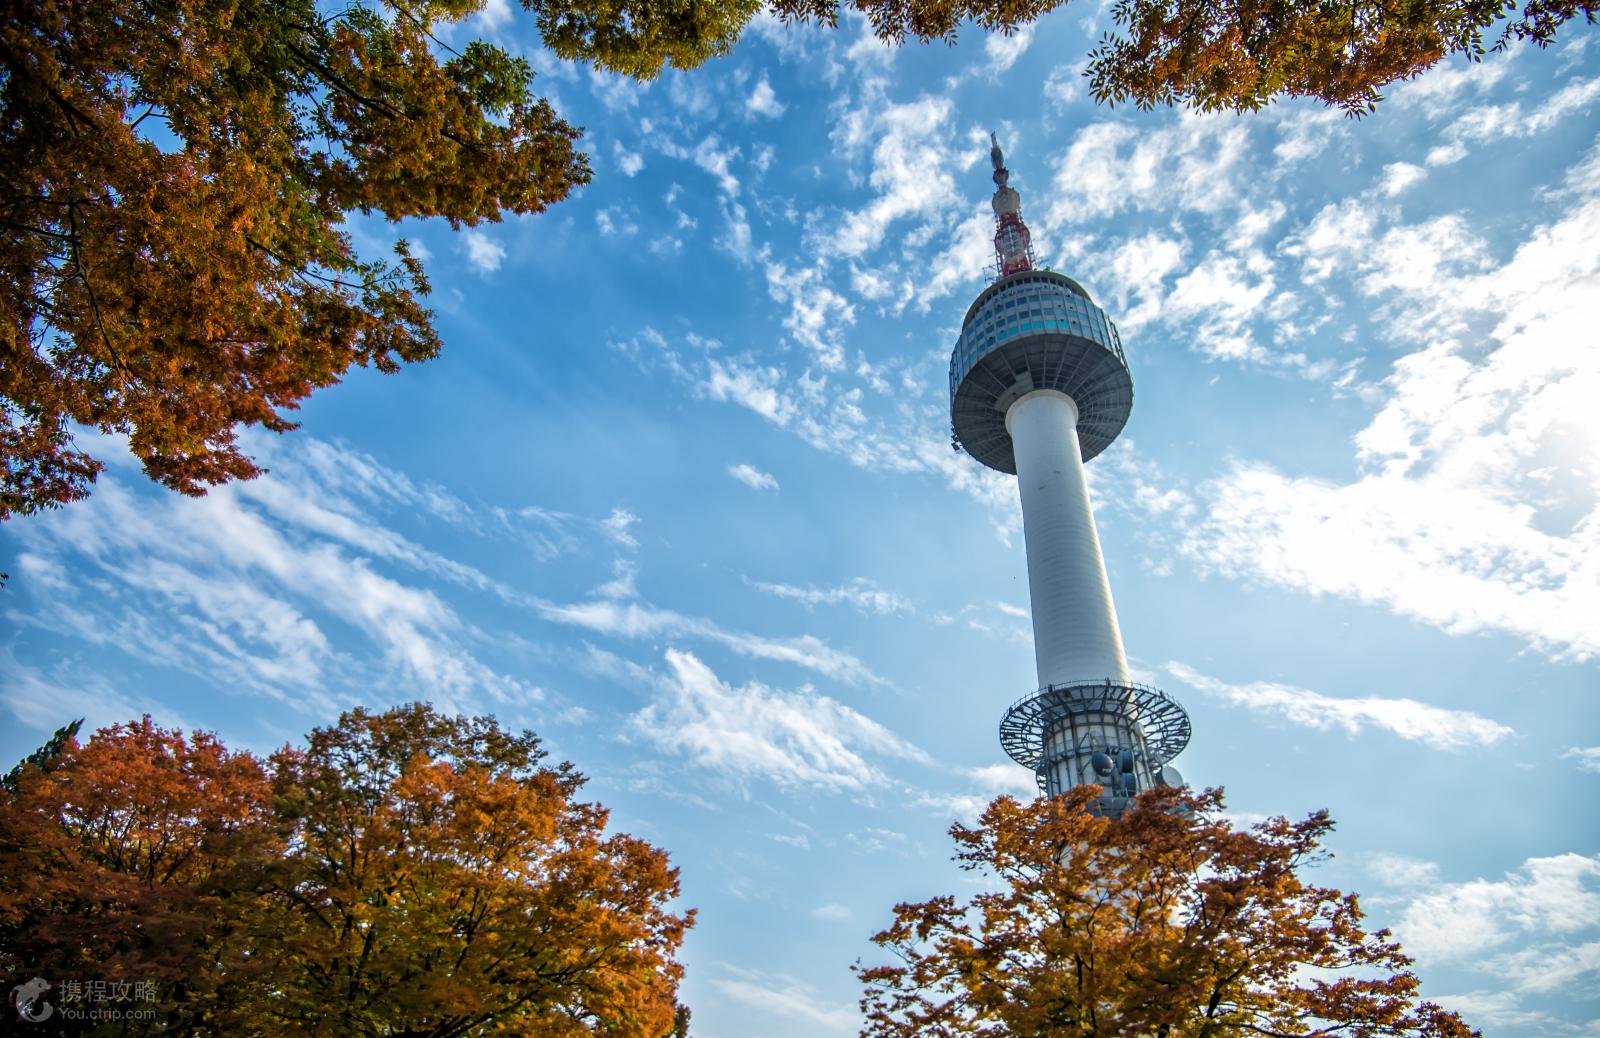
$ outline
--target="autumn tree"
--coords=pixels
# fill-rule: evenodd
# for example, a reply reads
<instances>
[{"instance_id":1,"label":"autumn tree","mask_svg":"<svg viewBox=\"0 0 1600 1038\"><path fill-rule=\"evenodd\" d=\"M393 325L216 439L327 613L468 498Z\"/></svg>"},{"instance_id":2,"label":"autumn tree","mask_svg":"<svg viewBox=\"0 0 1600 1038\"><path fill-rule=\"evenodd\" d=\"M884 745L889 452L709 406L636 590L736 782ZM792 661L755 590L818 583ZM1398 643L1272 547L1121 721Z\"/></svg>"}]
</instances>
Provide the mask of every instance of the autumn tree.
<instances>
[{"instance_id":1,"label":"autumn tree","mask_svg":"<svg viewBox=\"0 0 1600 1038\"><path fill-rule=\"evenodd\" d=\"M260 971L237 940L228 945L258 875L281 856L287 841L272 809L272 790L261 761L247 753L230 752L212 735L164 730L146 719L101 730L84 746L69 736L50 760L25 763L0 797L0 985L7 989L36 976L53 982L74 978L155 985L174 1024L206 1016L202 1007L243 994ZM37 1026L39 1033L82 1033L61 1016Z\"/></svg>"},{"instance_id":2,"label":"autumn tree","mask_svg":"<svg viewBox=\"0 0 1600 1038\"><path fill-rule=\"evenodd\" d=\"M1311 97L1357 115L1374 109L1385 86L1417 75L1451 54L1480 58L1488 46L1502 48L1522 39L1544 48L1563 24L1579 16L1593 24L1600 0L1526 0L1519 13L1514 0L1356 0L1348 3L1302 0L1115 0L1111 10L1115 27L1087 57L1091 96L1105 104L1129 102L1142 108L1181 104L1204 110L1253 110L1281 97ZM1062 0L848 0L849 6L866 14L878 36L888 42L953 40L968 19L983 30L1009 34L1066 2ZM771 0L771 8L782 18L836 24L841 0Z\"/></svg>"},{"instance_id":3,"label":"autumn tree","mask_svg":"<svg viewBox=\"0 0 1600 1038\"><path fill-rule=\"evenodd\" d=\"M491 720L450 718L415 704L378 715L356 710L331 729L315 731L305 751L286 751L273 758L280 808L295 824L295 848L272 892L274 945L294 949L295 961L273 977L281 998L269 1005L270 1033L345 1036L424 1034L441 1038L479 1034L572 1035L600 1033L617 1038L665 1038L673 1029L680 967L673 957L691 917L670 911L679 883L663 852L632 836L605 833L605 809L575 798L584 779L568 765L544 766L536 737L505 732Z\"/></svg>"},{"instance_id":4,"label":"autumn tree","mask_svg":"<svg viewBox=\"0 0 1600 1038\"><path fill-rule=\"evenodd\" d=\"M74 444L73 423L125 435L150 476L185 494L259 472L236 442L240 425L290 430L289 413L314 389L334 384L355 364L387 372L438 353L439 338L422 299L429 287L422 267L402 241L391 259L359 257L343 224L351 213L443 218L458 226L541 210L590 178L573 129L533 92L527 62L483 41L447 48L436 34L482 9L485 0L387 0L379 6L318 4L311 0L18 0L0 27L0 519L82 497L103 463Z\"/></svg>"},{"instance_id":5,"label":"autumn tree","mask_svg":"<svg viewBox=\"0 0 1600 1038\"><path fill-rule=\"evenodd\" d=\"M212 736L165 731L147 720L101 731L83 748L71 743L51 771L25 766L14 794L0 793L0 968L9 986L33 976L157 982L159 1020L123 1022L117 1034L236 1036L606 1036L664 1038L686 1017L675 1000L681 969L674 956L693 914L671 911L678 881L663 852L626 834L607 834L605 809L576 799L583 780L568 764L549 766L535 736L507 732L490 719L449 717L415 704L376 715L358 710L266 760L227 750ZM59 1016L38 1026L40 1034L85 1032Z\"/></svg>"},{"instance_id":6,"label":"autumn tree","mask_svg":"<svg viewBox=\"0 0 1600 1038\"><path fill-rule=\"evenodd\" d=\"M1006 796L992 802L972 829L957 823L951 830L961 868L983 876L989 890L964 901L950 896L896 906L893 924L872 939L893 957L892 964L855 968L865 986L863 1036L874 1038L975 1035L1003 1038L1229 1038L1307 1038L1330 1035L1462 1038L1477 1035L1454 1014L1419 999L1410 961L1385 930L1366 932L1356 896L1311 884L1302 876L1332 825L1324 811L1296 823L1280 817L1241 831L1225 821L1220 791L1152 790L1117 820L1087 813L1100 789L1089 785L1026 805Z\"/></svg>"}]
</instances>

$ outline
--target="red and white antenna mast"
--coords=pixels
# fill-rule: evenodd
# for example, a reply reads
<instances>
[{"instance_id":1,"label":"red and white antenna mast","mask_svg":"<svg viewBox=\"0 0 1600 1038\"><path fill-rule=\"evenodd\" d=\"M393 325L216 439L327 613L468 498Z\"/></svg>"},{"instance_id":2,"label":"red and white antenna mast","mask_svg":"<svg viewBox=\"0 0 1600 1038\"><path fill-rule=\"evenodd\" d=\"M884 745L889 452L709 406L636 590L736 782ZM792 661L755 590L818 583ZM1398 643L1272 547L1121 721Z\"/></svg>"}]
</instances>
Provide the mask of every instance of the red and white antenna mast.
<instances>
[{"instance_id":1,"label":"red and white antenna mast","mask_svg":"<svg viewBox=\"0 0 1600 1038\"><path fill-rule=\"evenodd\" d=\"M995 134L991 132L991 159L994 169L993 178L997 187L992 199L992 205L996 220L995 244L998 276L1003 277L1020 272L1034 269L1034 259L1031 247L1031 235L1021 216L1021 206L1019 193L1008 185L1009 171L1004 165L1003 154Z\"/></svg>"}]
</instances>

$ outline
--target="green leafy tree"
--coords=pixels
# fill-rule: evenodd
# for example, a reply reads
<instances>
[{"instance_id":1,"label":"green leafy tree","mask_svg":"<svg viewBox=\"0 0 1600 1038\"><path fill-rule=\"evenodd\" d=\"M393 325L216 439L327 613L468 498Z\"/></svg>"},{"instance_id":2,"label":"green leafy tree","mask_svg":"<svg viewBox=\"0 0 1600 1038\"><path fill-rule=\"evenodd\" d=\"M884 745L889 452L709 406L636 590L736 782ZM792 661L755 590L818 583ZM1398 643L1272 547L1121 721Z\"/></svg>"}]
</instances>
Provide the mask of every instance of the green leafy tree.
<instances>
[{"instance_id":1,"label":"green leafy tree","mask_svg":"<svg viewBox=\"0 0 1600 1038\"><path fill-rule=\"evenodd\" d=\"M85 719L79 718L56 730L48 741L16 765L0 779L0 788L14 793L25 768L32 767L47 771L59 756L75 745L75 737Z\"/></svg>"},{"instance_id":2,"label":"green leafy tree","mask_svg":"<svg viewBox=\"0 0 1600 1038\"><path fill-rule=\"evenodd\" d=\"M601 69L647 80L657 76L666 62L679 69L694 69L710 58L727 54L762 4L760 0L523 0L523 6L532 13L544 42L560 57L590 63Z\"/></svg>"},{"instance_id":3,"label":"green leafy tree","mask_svg":"<svg viewBox=\"0 0 1600 1038\"><path fill-rule=\"evenodd\" d=\"M986 891L966 900L948 896L895 906L893 923L872 940L893 955L893 964L858 968L867 1038L1048 1038L1324 1038L1471 1038L1477 1034L1455 1015L1417 998L1418 979L1387 931L1366 932L1356 896L1308 883L1300 872L1319 857L1319 843L1333 825L1322 811L1296 823L1280 817L1241 831L1221 817L1222 795L1165 788L1146 793L1119 819L1087 813L1101 789L1088 785L1025 805L1005 796L990 804L974 829L958 824L951 829L962 869L984 876Z\"/></svg>"}]
</instances>

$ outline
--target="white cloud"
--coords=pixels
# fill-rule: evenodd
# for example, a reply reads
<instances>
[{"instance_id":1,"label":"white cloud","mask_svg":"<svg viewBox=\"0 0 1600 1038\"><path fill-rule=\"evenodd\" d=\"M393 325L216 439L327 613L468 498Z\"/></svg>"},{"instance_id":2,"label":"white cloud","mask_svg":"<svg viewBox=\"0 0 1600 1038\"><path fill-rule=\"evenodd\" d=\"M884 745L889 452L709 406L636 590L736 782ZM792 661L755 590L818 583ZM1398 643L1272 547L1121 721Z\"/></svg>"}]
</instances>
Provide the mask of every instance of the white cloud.
<instances>
[{"instance_id":1,"label":"white cloud","mask_svg":"<svg viewBox=\"0 0 1600 1038\"><path fill-rule=\"evenodd\" d=\"M631 236L637 233L639 226L615 205L595 211L596 228L603 237L624 236Z\"/></svg>"},{"instance_id":2,"label":"white cloud","mask_svg":"<svg viewBox=\"0 0 1600 1038\"><path fill-rule=\"evenodd\" d=\"M845 359L840 333L855 322L854 306L825 282L819 268L807 267L791 271L783 264L769 263L765 269L770 297L777 301L790 304L790 313L784 320L784 327L803 345L812 351L819 365L830 370L841 368Z\"/></svg>"},{"instance_id":3,"label":"white cloud","mask_svg":"<svg viewBox=\"0 0 1600 1038\"><path fill-rule=\"evenodd\" d=\"M590 91L609 112L618 113L638 106L641 98L650 88L650 82L638 80L628 76L591 67L587 70Z\"/></svg>"},{"instance_id":4,"label":"white cloud","mask_svg":"<svg viewBox=\"0 0 1600 1038\"><path fill-rule=\"evenodd\" d=\"M461 233L461 239L466 249L468 261L478 270L483 273L490 273L499 269L506 257L506 249L482 231L475 228L466 228Z\"/></svg>"},{"instance_id":5,"label":"white cloud","mask_svg":"<svg viewBox=\"0 0 1600 1038\"><path fill-rule=\"evenodd\" d=\"M1115 302L1116 322L1120 328L1131 331L1162 316L1166 280L1180 268L1185 252L1185 242L1158 232L1148 232L1138 237L1119 240L1108 249L1106 266Z\"/></svg>"},{"instance_id":6,"label":"white cloud","mask_svg":"<svg viewBox=\"0 0 1600 1038\"><path fill-rule=\"evenodd\" d=\"M1485 93L1501 81L1509 71L1516 52L1514 48L1479 61L1469 60L1465 57L1443 61L1415 79L1399 85L1390 103L1398 107L1417 107L1432 119L1459 110L1467 93Z\"/></svg>"},{"instance_id":7,"label":"white cloud","mask_svg":"<svg viewBox=\"0 0 1600 1038\"><path fill-rule=\"evenodd\" d=\"M1015 763L999 763L982 767L967 769L966 775L975 783L980 793L992 799L1003 794L1009 794L1028 801L1039 795L1035 774Z\"/></svg>"},{"instance_id":8,"label":"white cloud","mask_svg":"<svg viewBox=\"0 0 1600 1038\"><path fill-rule=\"evenodd\" d=\"M926 755L873 720L807 686L789 693L754 682L736 688L726 683L692 653L669 649L665 655L670 673L659 682L656 699L630 719L632 736L687 758L697 766L743 781L773 782L783 787L866 793L882 787L889 781L875 760L885 758L926 762Z\"/></svg>"},{"instance_id":9,"label":"white cloud","mask_svg":"<svg viewBox=\"0 0 1600 1038\"><path fill-rule=\"evenodd\" d=\"M512 16L509 0L485 0L484 5L478 13L476 19L487 32L494 33L509 23Z\"/></svg>"},{"instance_id":10,"label":"white cloud","mask_svg":"<svg viewBox=\"0 0 1600 1038\"><path fill-rule=\"evenodd\" d=\"M1474 1025L1494 1033L1514 1027L1527 1029L1527 1033L1542 1035L1556 1033L1560 1025L1550 1014L1541 1010L1522 1007L1522 997L1518 992L1503 990L1481 990L1466 993L1438 995L1435 1000L1444 1008L1457 1012ZM1491 983L1504 984L1503 978L1489 978Z\"/></svg>"},{"instance_id":11,"label":"white cloud","mask_svg":"<svg viewBox=\"0 0 1600 1038\"><path fill-rule=\"evenodd\" d=\"M1264 682L1236 685L1228 684L1199 673L1182 663L1168 662L1165 671L1186 684L1226 702L1283 718L1291 724L1323 730L1338 728L1353 736L1368 728L1384 729L1404 739L1439 749L1453 750L1490 745L1515 733L1511 728L1473 713L1436 707L1406 698L1363 697L1347 698L1331 697L1310 690Z\"/></svg>"},{"instance_id":12,"label":"white cloud","mask_svg":"<svg viewBox=\"0 0 1600 1038\"><path fill-rule=\"evenodd\" d=\"M1587 108L1600 96L1600 76L1585 80L1574 80L1561 90L1546 99L1531 113L1524 113L1520 102L1479 107L1468 111L1459 117L1446 133L1453 139L1478 142L1507 138L1527 137L1545 131L1569 115Z\"/></svg>"},{"instance_id":13,"label":"white cloud","mask_svg":"<svg viewBox=\"0 0 1600 1038\"><path fill-rule=\"evenodd\" d=\"M505 592L487 576L409 543L360 506L361 496L452 514L458 504L399 478L389 482L366 458L303 437L290 450L298 461L251 482L218 487L201 499L135 496L114 478L103 478L89 501L23 533L33 553L97 576L63 590L39 586L30 623L122 650L133 657L265 694L305 709L331 710L354 689L370 690L395 684L454 709L482 694L526 704L543 695L538 689L498 671L468 646L478 637L435 590L382 571L384 564L398 564L469 588ZM335 626L358 632L382 666L373 674L367 657L339 652L328 635ZM324 483L316 474L330 465L339 472Z\"/></svg>"},{"instance_id":14,"label":"white cloud","mask_svg":"<svg viewBox=\"0 0 1600 1038\"><path fill-rule=\"evenodd\" d=\"M637 152L625 148L620 141L613 141L613 153L619 170L626 176L633 177L643 170L644 164L643 156Z\"/></svg>"},{"instance_id":15,"label":"white cloud","mask_svg":"<svg viewBox=\"0 0 1600 1038\"><path fill-rule=\"evenodd\" d=\"M853 913L847 906L837 903L829 903L814 908L809 914L814 918L830 921L848 921L853 919Z\"/></svg>"},{"instance_id":16,"label":"white cloud","mask_svg":"<svg viewBox=\"0 0 1600 1038\"><path fill-rule=\"evenodd\" d=\"M1533 947L1497 957L1494 961L1496 972L1508 978L1520 992L1545 993L1564 991L1593 991L1600 976L1600 939L1572 947Z\"/></svg>"},{"instance_id":17,"label":"white cloud","mask_svg":"<svg viewBox=\"0 0 1600 1038\"><path fill-rule=\"evenodd\" d=\"M851 1004L830 1002L808 984L788 976L771 976L755 971L740 969L724 964L724 968L736 975L732 978L716 978L711 981L712 986L727 998L757 1011L785 1021L805 1021L805 1026L842 1034L854 1034L861 1023L859 1012Z\"/></svg>"},{"instance_id":18,"label":"white cloud","mask_svg":"<svg viewBox=\"0 0 1600 1038\"><path fill-rule=\"evenodd\" d=\"M602 598L611 599L629 599L636 598L638 594L636 582L638 571L638 563L632 559L620 558L613 561L613 578L594 589L594 594Z\"/></svg>"},{"instance_id":19,"label":"white cloud","mask_svg":"<svg viewBox=\"0 0 1600 1038\"><path fill-rule=\"evenodd\" d=\"M1464 221L1450 214L1415 225L1384 226L1396 215L1356 201L1324 209L1288 249L1302 258L1309 278L1324 278L1340 267L1356 278L1361 291L1379 300L1391 335L1425 344L1400 358L1382 385L1378 411L1356 438L1363 473L1349 482L1283 474L1271 465L1244 461L1198 490L1207 515L1184 531L1177 548L1207 570L1380 604L1458 634L1489 630L1511 634L1556 657L1585 660L1600 654L1600 550L1600 385L1600 355L1593 347L1593 316L1600 308L1600 184L1591 184L1580 166L1573 171L1558 220L1538 228L1498 267Z\"/></svg>"},{"instance_id":20,"label":"white cloud","mask_svg":"<svg viewBox=\"0 0 1600 1038\"><path fill-rule=\"evenodd\" d=\"M713 135L706 138L693 150L692 159L696 165L713 176L717 181L719 188L724 195L731 197L739 192L740 182L732 172L732 163L740 155L740 149L736 146L724 149L717 136Z\"/></svg>"},{"instance_id":21,"label":"white cloud","mask_svg":"<svg viewBox=\"0 0 1600 1038\"><path fill-rule=\"evenodd\" d=\"M617 506L605 519L598 521L599 528L617 545L632 549L638 548L639 544L631 529L639 522L638 516L626 509Z\"/></svg>"},{"instance_id":22,"label":"white cloud","mask_svg":"<svg viewBox=\"0 0 1600 1038\"><path fill-rule=\"evenodd\" d=\"M1350 122L1341 110L1303 103L1284 106L1278 110L1276 123L1284 128L1283 137L1274 148L1274 156L1284 165L1302 162L1322 154L1332 142L1342 127L1350 127Z\"/></svg>"},{"instance_id":23,"label":"white cloud","mask_svg":"<svg viewBox=\"0 0 1600 1038\"><path fill-rule=\"evenodd\" d=\"M725 233L717 239L716 244L731 255L743 266L748 266L763 252L756 249L753 242L753 232L747 217L747 211L741 203L726 199L722 209L725 223ZM687 217L680 213L680 224Z\"/></svg>"},{"instance_id":24,"label":"white cloud","mask_svg":"<svg viewBox=\"0 0 1600 1038\"><path fill-rule=\"evenodd\" d=\"M1382 190L1385 195L1391 197L1397 196L1410 186L1425 179L1428 171L1412 163L1396 162L1384 166L1383 173Z\"/></svg>"},{"instance_id":25,"label":"white cloud","mask_svg":"<svg viewBox=\"0 0 1600 1038\"><path fill-rule=\"evenodd\" d=\"M1531 858L1500 880L1476 879L1467 882L1437 886L1410 901L1394 928L1407 952L1427 963L1474 961L1518 938L1532 938L1546 942L1551 938L1600 928L1600 857L1569 853L1548 857ZM1523 982L1538 981L1525 974Z\"/></svg>"},{"instance_id":26,"label":"white cloud","mask_svg":"<svg viewBox=\"0 0 1600 1038\"><path fill-rule=\"evenodd\" d=\"M1368 869L1383 885L1391 887L1408 888L1434 884L1438 879L1439 867L1436 863L1399 854L1387 853L1376 853L1369 858Z\"/></svg>"},{"instance_id":27,"label":"white cloud","mask_svg":"<svg viewBox=\"0 0 1600 1038\"><path fill-rule=\"evenodd\" d=\"M741 463L736 465L729 465L727 471L730 476L754 490L779 490L779 484L776 478L771 474L761 471L746 463Z\"/></svg>"},{"instance_id":28,"label":"white cloud","mask_svg":"<svg viewBox=\"0 0 1600 1038\"><path fill-rule=\"evenodd\" d=\"M1057 68L1051 71L1045 82L1043 90L1044 96L1056 105L1063 107L1077 99L1082 88L1084 67L1081 63Z\"/></svg>"},{"instance_id":29,"label":"white cloud","mask_svg":"<svg viewBox=\"0 0 1600 1038\"><path fill-rule=\"evenodd\" d=\"M42 733L50 733L75 719L85 719L77 739L85 742L95 730L113 724L135 720L147 713L159 717L165 726L183 726L183 721L171 708L146 698L129 696L99 674L85 673L59 665L49 674L16 659L9 648L0 648L0 699L20 726Z\"/></svg>"},{"instance_id":30,"label":"white cloud","mask_svg":"<svg viewBox=\"0 0 1600 1038\"><path fill-rule=\"evenodd\" d=\"M987 70L993 75L997 75L1010 69L1028 49L1032 41L1034 29L1033 23L1028 23L1008 35L1001 32L991 32L986 36L984 44L984 53Z\"/></svg>"},{"instance_id":31,"label":"white cloud","mask_svg":"<svg viewBox=\"0 0 1600 1038\"><path fill-rule=\"evenodd\" d=\"M708 362L708 376L702 385L704 392L714 400L734 402L781 426L785 426L794 418L796 411L794 403L777 388L783 375L775 367L755 368L735 362L723 363L714 359Z\"/></svg>"},{"instance_id":32,"label":"white cloud","mask_svg":"<svg viewBox=\"0 0 1600 1038\"><path fill-rule=\"evenodd\" d=\"M1238 201L1243 195L1235 178L1242 173L1249 135L1244 123L1233 117L1184 113L1168 126L1146 131L1125 123L1099 122L1077 131L1069 148L1057 162L1053 190L1045 213L1044 226L1055 228L1115 215L1126 209L1176 209L1212 213Z\"/></svg>"},{"instance_id":33,"label":"white cloud","mask_svg":"<svg viewBox=\"0 0 1600 1038\"><path fill-rule=\"evenodd\" d=\"M1600 747L1573 747L1562 754L1562 759L1571 759L1576 761L1577 768L1581 771L1593 773L1600 773Z\"/></svg>"},{"instance_id":34,"label":"white cloud","mask_svg":"<svg viewBox=\"0 0 1600 1038\"><path fill-rule=\"evenodd\" d=\"M828 588L809 586L801 587L779 583L750 582L752 587L777 597L798 602L811 610L819 605L834 605L847 604L862 612L880 615L891 615L913 611L911 603L895 593L881 589L865 578L858 577L845 585Z\"/></svg>"},{"instance_id":35,"label":"white cloud","mask_svg":"<svg viewBox=\"0 0 1600 1038\"><path fill-rule=\"evenodd\" d=\"M952 100L927 96L908 103L890 103L876 91L866 90L859 105L844 113L832 136L847 156L858 155L870 147L871 168L866 179L877 195L863 207L844 213L838 222L815 235L815 246L826 256L858 258L882 245L889 227L897 221L914 218L926 224L963 205L952 170L966 168L951 139Z\"/></svg>"},{"instance_id":36,"label":"white cloud","mask_svg":"<svg viewBox=\"0 0 1600 1038\"><path fill-rule=\"evenodd\" d=\"M1194 343L1201 351L1219 359L1269 362L1273 360L1271 352L1254 341L1248 326L1255 319L1274 290L1274 281L1270 274L1249 270L1244 260L1234 255L1212 253L1177 280L1164 308L1164 319L1195 329Z\"/></svg>"},{"instance_id":37,"label":"white cloud","mask_svg":"<svg viewBox=\"0 0 1600 1038\"><path fill-rule=\"evenodd\" d=\"M970 463L950 451L944 416L927 410L902 408L869 416L862 406L862 387L841 388L831 375L815 376L808 370L795 378L776 366L757 365L745 357L708 356L703 349L681 350L668 344L660 334L648 327L629 340L610 344L646 368L664 368L709 399L734 403L791 432L816 449L840 456L856 466L877 472L927 473L982 502L991 512L998 536L1006 540L1020 528L1015 479ZM692 333L684 337L692 346L698 339Z\"/></svg>"},{"instance_id":38,"label":"white cloud","mask_svg":"<svg viewBox=\"0 0 1600 1038\"><path fill-rule=\"evenodd\" d=\"M981 282L987 270L995 261L993 238L994 219L988 205L984 203L958 222L946 236L949 244L933 257L914 282L907 283L894 308L897 312L913 296L920 311L926 312L934 301L946 297L962 286L970 286Z\"/></svg>"},{"instance_id":39,"label":"white cloud","mask_svg":"<svg viewBox=\"0 0 1600 1038\"><path fill-rule=\"evenodd\" d=\"M767 77L763 76L746 101L746 110L753 114L773 118L781 116L787 107L778 100Z\"/></svg>"},{"instance_id":40,"label":"white cloud","mask_svg":"<svg viewBox=\"0 0 1600 1038\"><path fill-rule=\"evenodd\" d=\"M633 639L672 637L692 637L716 643L746 657L789 663L846 683L881 685L887 683L857 657L836 649L812 635L783 638L769 638L725 628L708 619L688 616L641 601L618 601L614 597L574 603L557 603L531 598L525 600L545 619L620 638Z\"/></svg>"},{"instance_id":41,"label":"white cloud","mask_svg":"<svg viewBox=\"0 0 1600 1038\"><path fill-rule=\"evenodd\" d=\"M1023 801L1030 801L1041 795L1034 774L1017 765L1007 762L980 767L964 769L963 774L969 784L958 792L938 791L923 791L915 797L915 804L947 816L953 816L968 824L973 824L994 799L1002 795L1009 795Z\"/></svg>"}]
</instances>

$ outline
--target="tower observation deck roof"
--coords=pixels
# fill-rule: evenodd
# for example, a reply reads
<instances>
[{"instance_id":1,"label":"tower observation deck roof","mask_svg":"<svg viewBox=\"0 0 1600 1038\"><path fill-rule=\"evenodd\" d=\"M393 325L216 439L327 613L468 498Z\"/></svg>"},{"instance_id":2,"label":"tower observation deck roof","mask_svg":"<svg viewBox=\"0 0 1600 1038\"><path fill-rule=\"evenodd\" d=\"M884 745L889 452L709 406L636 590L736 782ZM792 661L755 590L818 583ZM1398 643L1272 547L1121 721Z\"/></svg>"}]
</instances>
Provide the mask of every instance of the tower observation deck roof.
<instances>
[{"instance_id":1,"label":"tower observation deck roof","mask_svg":"<svg viewBox=\"0 0 1600 1038\"><path fill-rule=\"evenodd\" d=\"M1077 281L1053 271L1031 269L1002 277L983 291L968 309L950 364L953 443L985 465L1006 473L1016 473L1015 456L1004 418L1010 405L1028 392L1045 388L1071 396L1080 413L1077 428L1084 462L1096 456L1114 440L1128 420L1133 402L1132 381L1116 328Z\"/></svg>"}]
</instances>

